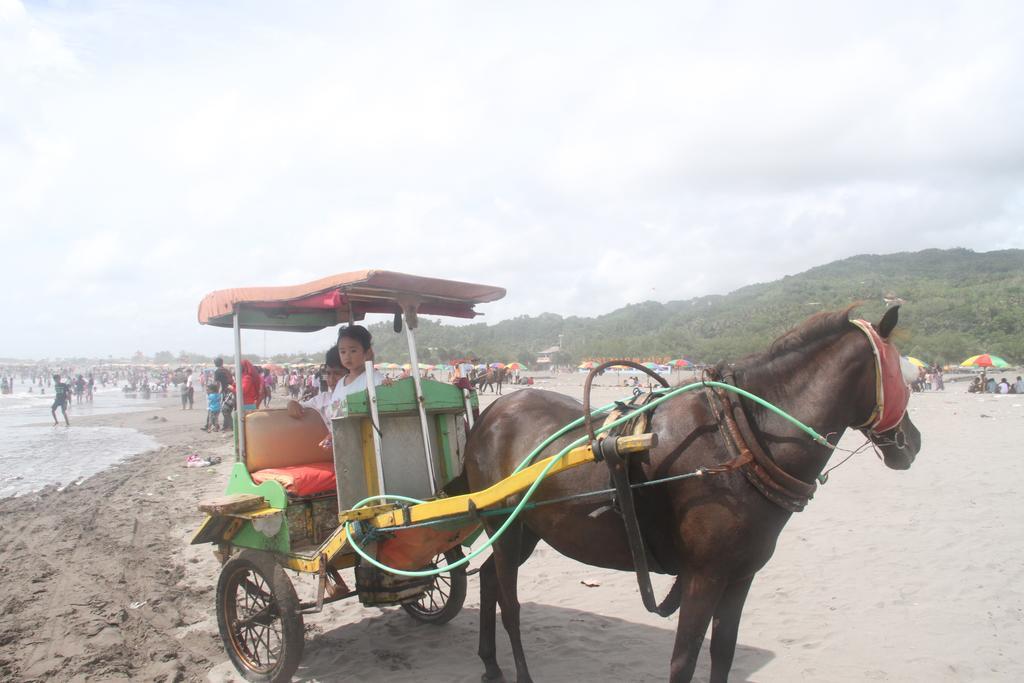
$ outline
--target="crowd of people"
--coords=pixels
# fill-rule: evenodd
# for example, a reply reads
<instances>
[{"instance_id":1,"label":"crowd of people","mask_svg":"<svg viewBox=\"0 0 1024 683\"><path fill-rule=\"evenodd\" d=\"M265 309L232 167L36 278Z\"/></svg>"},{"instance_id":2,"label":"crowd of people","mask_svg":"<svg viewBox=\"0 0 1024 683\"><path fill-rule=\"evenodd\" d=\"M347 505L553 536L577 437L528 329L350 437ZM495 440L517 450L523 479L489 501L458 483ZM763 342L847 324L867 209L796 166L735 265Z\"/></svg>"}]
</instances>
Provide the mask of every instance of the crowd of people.
<instances>
[{"instance_id":1,"label":"crowd of people","mask_svg":"<svg viewBox=\"0 0 1024 683\"><path fill-rule=\"evenodd\" d=\"M997 381L995 377L988 376L984 371L980 376L974 378L968 389L969 393L1010 394L1024 394L1024 380L1021 376L1017 376L1015 381L1011 382L1007 377L1002 377Z\"/></svg>"},{"instance_id":2,"label":"crowd of people","mask_svg":"<svg viewBox=\"0 0 1024 683\"><path fill-rule=\"evenodd\" d=\"M945 387L943 372L941 368L937 366L919 367L917 377L915 381L911 382L911 390L915 392L928 391L944 391Z\"/></svg>"}]
</instances>

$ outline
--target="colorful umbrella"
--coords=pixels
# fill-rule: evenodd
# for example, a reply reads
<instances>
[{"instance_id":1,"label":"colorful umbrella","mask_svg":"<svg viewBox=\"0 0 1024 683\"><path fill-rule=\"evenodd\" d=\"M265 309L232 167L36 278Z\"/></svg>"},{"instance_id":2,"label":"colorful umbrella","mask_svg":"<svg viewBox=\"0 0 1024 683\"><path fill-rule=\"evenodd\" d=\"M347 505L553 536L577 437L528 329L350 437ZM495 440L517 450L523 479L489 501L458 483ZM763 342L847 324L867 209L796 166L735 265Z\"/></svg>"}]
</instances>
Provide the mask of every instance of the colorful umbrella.
<instances>
[{"instance_id":1,"label":"colorful umbrella","mask_svg":"<svg viewBox=\"0 0 1024 683\"><path fill-rule=\"evenodd\" d=\"M1003 368L1010 367L1010 364L1002 358L991 354L978 354L967 359L960 364L963 367L973 366L980 367L990 367Z\"/></svg>"},{"instance_id":2,"label":"colorful umbrella","mask_svg":"<svg viewBox=\"0 0 1024 683\"><path fill-rule=\"evenodd\" d=\"M381 366L383 369L387 369L392 370L401 368L401 366L396 363L392 363L391 362L387 363L383 363Z\"/></svg>"},{"instance_id":3,"label":"colorful umbrella","mask_svg":"<svg viewBox=\"0 0 1024 683\"><path fill-rule=\"evenodd\" d=\"M448 371L452 369L452 366L444 363L440 363L436 365L433 368L439 371Z\"/></svg>"},{"instance_id":4,"label":"colorful umbrella","mask_svg":"<svg viewBox=\"0 0 1024 683\"><path fill-rule=\"evenodd\" d=\"M507 365L506 368L511 370L518 371L524 371L529 369L523 364L518 362L512 362Z\"/></svg>"},{"instance_id":5,"label":"colorful umbrella","mask_svg":"<svg viewBox=\"0 0 1024 683\"><path fill-rule=\"evenodd\" d=\"M412 370L412 366L413 367L411 363L405 363L400 366L403 370L407 370L408 371Z\"/></svg>"},{"instance_id":6,"label":"colorful umbrella","mask_svg":"<svg viewBox=\"0 0 1024 683\"><path fill-rule=\"evenodd\" d=\"M693 365L691 362L685 359L676 359L669 361L668 366L674 368L678 368L689 367Z\"/></svg>"},{"instance_id":7,"label":"colorful umbrella","mask_svg":"<svg viewBox=\"0 0 1024 683\"><path fill-rule=\"evenodd\" d=\"M906 360L912 364L920 368L924 368L928 367L926 363L914 357L909 356L905 356Z\"/></svg>"},{"instance_id":8,"label":"colorful umbrella","mask_svg":"<svg viewBox=\"0 0 1024 683\"><path fill-rule=\"evenodd\" d=\"M489 364L491 368L500 369L504 368L507 366L503 363L499 362Z\"/></svg>"},{"instance_id":9,"label":"colorful umbrella","mask_svg":"<svg viewBox=\"0 0 1024 683\"><path fill-rule=\"evenodd\" d=\"M592 369L598 365L598 363L591 361L585 361L578 366L579 369Z\"/></svg>"}]
</instances>

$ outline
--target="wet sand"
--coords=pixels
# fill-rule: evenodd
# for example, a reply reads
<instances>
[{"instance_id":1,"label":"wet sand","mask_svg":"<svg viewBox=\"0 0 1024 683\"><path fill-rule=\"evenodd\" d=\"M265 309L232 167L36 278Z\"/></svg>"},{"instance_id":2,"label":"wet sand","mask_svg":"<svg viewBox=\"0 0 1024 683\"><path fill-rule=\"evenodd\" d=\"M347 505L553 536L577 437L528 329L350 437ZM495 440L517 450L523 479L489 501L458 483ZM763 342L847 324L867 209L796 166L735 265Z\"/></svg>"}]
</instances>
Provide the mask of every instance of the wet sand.
<instances>
[{"instance_id":1,"label":"wet sand","mask_svg":"<svg viewBox=\"0 0 1024 683\"><path fill-rule=\"evenodd\" d=\"M1018 504L1023 476L1018 464L1024 439L1024 396L974 396L952 383L946 393L914 394L910 411L923 436L924 447L911 471L891 472L868 452L837 469L804 513L795 515L780 538L775 556L756 578L744 613L732 680L769 681L1014 681L1024 679L1024 602L1020 554L1024 539ZM213 596L218 568L210 547L187 544L202 518L196 503L222 493L232 452L227 436L202 432L203 410L181 412L172 398L159 411L92 418L88 423L137 428L165 445L61 491L53 489L0 502L0 518L5 540L0 552L0 680L237 680L217 636ZM524 645L537 681L660 681L666 679L676 623L644 612L632 574L595 569L566 559L542 544L520 572ZM465 610L445 627L418 625L397 608L364 608L350 600L307 618L306 654L296 678L311 681L477 681L483 669L477 657L478 583L472 576ZM223 457L222 465L186 470L184 460L192 452ZM545 386L579 397L580 377L572 374ZM514 672L507 640L499 625L499 659L507 674ZM595 401L624 396L625 390L604 388ZM709 659L704 651L696 680L707 679ZM312 592L312 581L304 577L296 583L300 594ZM656 589L664 593L670 581L659 576ZM848 435L843 446L859 445L859 436Z\"/></svg>"}]
</instances>

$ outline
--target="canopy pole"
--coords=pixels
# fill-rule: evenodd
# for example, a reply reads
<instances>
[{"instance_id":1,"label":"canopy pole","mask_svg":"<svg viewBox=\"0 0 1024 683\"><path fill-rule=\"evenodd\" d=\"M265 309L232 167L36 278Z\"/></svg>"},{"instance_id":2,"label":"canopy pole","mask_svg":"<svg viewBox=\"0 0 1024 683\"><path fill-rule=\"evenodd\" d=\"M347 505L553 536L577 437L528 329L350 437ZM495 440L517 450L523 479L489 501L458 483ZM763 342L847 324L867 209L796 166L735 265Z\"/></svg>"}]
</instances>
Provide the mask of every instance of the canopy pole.
<instances>
[{"instance_id":1,"label":"canopy pole","mask_svg":"<svg viewBox=\"0 0 1024 683\"><path fill-rule=\"evenodd\" d=\"M471 390L466 389L462 389L466 415L466 418L469 429L472 430L474 422L471 399Z\"/></svg>"},{"instance_id":2,"label":"canopy pole","mask_svg":"<svg viewBox=\"0 0 1024 683\"><path fill-rule=\"evenodd\" d=\"M233 319L235 370L235 384L236 404L235 413L237 424L236 432L237 444L236 460L244 463L246 459L245 431L243 422L244 414L244 408L241 375L241 342L239 309L235 307L233 314Z\"/></svg>"},{"instance_id":3,"label":"canopy pole","mask_svg":"<svg viewBox=\"0 0 1024 683\"><path fill-rule=\"evenodd\" d=\"M365 372L367 392L369 401L369 409L371 420L371 427L378 487L378 495L386 495L386 490L382 457L381 430L381 425L375 384L373 380L374 374L373 360L367 360L365 364Z\"/></svg>"},{"instance_id":4,"label":"canopy pole","mask_svg":"<svg viewBox=\"0 0 1024 683\"><path fill-rule=\"evenodd\" d=\"M414 333L411 323L415 323L415 315L410 316L407 309L404 313L406 334L407 338L411 363L413 367L412 374L420 419L428 474L430 479L431 495L437 495L437 482L435 477L434 460L431 443L428 419L425 406L425 400L421 383L418 358Z\"/></svg>"}]
</instances>

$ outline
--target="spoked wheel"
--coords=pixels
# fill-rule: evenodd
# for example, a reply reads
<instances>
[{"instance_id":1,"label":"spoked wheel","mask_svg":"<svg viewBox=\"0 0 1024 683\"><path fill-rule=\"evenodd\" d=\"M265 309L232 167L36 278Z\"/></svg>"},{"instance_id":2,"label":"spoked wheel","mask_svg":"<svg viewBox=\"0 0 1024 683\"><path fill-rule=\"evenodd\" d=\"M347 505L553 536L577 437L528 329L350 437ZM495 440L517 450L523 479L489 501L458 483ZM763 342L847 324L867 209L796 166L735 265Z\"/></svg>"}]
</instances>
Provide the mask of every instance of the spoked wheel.
<instances>
[{"instance_id":1,"label":"spoked wheel","mask_svg":"<svg viewBox=\"0 0 1024 683\"><path fill-rule=\"evenodd\" d=\"M250 550L245 550L225 564L219 578L216 597L219 631L231 661L245 679L265 683L276 683L290 680L300 662L304 645L303 621L295 591L284 571L269 554Z\"/></svg>"},{"instance_id":2,"label":"spoked wheel","mask_svg":"<svg viewBox=\"0 0 1024 683\"><path fill-rule=\"evenodd\" d=\"M467 577L464 565L455 569L435 575L433 584L417 601L403 604L402 607L416 620L437 625L447 623L460 612L467 594ZM429 568L443 567L452 564L464 556L457 546L442 555L437 555Z\"/></svg>"}]
</instances>

